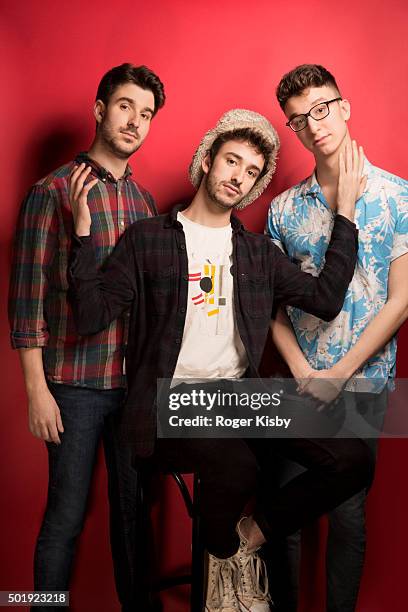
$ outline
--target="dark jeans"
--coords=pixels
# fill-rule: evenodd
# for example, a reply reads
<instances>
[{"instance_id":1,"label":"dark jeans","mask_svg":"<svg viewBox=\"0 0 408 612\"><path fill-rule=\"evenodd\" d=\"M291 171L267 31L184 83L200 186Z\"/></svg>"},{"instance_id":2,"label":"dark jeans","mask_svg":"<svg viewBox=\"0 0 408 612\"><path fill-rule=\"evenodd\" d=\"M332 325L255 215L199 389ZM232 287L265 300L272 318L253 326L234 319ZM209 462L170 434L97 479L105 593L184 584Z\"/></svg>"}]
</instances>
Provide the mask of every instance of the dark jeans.
<instances>
[{"instance_id":1,"label":"dark jeans","mask_svg":"<svg viewBox=\"0 0 408 612\"><path fill-rule=\"evenodd\" d=\"M116 447L112 423L113 415L119 410L124 396L124 389L98 390L49 383L49 387L60 409L65 432L60 435L62 444L47 443L49 463L49 475L48 496L46 509L36 546L34 562L34 590L68 590L77 539L82 529L86 512L88 496L99 443L103 436L106 463L108 470L112 552L114 557L118 591L125 587L127 577L122 575L122 568L126 566L125 536L122 529L121 512L121 505L123 498L120 493L118 476L121 464L126 465L129 461L121 460L121 451Z\"/></svg>"},{"instance_id":2,"label":"dark jeans","mask_svg":"<svg viewBox=\"0 0 408 612\"><path fill-rule=\"evenodd\" d=\"M200 510L206 547L213 555L224 558L231 556L237 551L238 543L235 527L241 513L249 499L256 493L257 503L254 516L266 539L271 542L278 542L282 536L295 532L303 525L335 507L370 484L373 472L372 457L368 447L359 439L294 439L254 439L250 440L234 439L161 439L157 441L155 459L160 468L185 472L198 472L200 476ZM276 452L308 469L279 489L268 478Z\"/></svg>"},{"instance_id":3,"label":"dark jeans","mask_svg":"<svg viewBox=\"0 0 408 612\"><path fill-rule=\"evenodd\" d=\"M368 486L342 503L328 514L328 523L329 527L326 554L327 612L355 612L364 562L366 542L365 517L365 504ZM298 531L283 539L275 547L269 546L264 552L270 577L271 595L274 601L276 612L296 612L298 607L300 564L301 532ZM346 407L350 405L356 409L354 414L361 413L379 434L381 430L387 405L387 390L379 394L342 392ZM304 468L298 463L288 461L282 456L276 455L274 462L277 481L274 486L281 486L303 472ZM371 452L373 465L377 454L378 438L373 437L364 440Z\"/></svg>"}]
</instances>

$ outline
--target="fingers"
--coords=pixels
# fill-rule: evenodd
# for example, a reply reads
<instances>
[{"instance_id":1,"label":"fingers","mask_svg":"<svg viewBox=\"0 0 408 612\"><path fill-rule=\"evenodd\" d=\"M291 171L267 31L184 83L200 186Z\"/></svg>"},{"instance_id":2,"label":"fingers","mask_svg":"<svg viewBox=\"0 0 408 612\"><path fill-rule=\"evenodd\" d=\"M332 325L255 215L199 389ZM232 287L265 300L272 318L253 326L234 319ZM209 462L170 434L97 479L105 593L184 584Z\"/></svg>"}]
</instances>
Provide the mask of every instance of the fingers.
<instances>
[{"instance_id":1,"label":"fingers","mask_svg":"<svg viewBox=\"0 0 408 612\"><path fill-rule=\"evenodd\" d=\"M57 427L56 421L48 424L48 441L54 442L55 444L59 444L61 443L58 432Z\"/></svg>"},{"instance_id":2,"label":"fingers","mask_svg":"<svg viewBox=\"0 0 408 612\"><path fill-rule=\"evenodd\" d=\"M363 194L366 189L367 183L367 176L365 175L360 178L360 182L358 194L358 198L360 198Z\"/></svg>"},{"instance_id":3,"label":"fingers","mask_svg":"<svg viewBox=\"0 0 408 612\"><path fill-rule=\"evenodd\" d=\"M83 191L85 181L92 170L90 166L84 168L75 180L73 191L72 195L73 195L74 200L78 200L82 194L82 189Z\"/></svg>"},{"instance_id":4,"label":"fingers","mask_svg":"<svg viewBox=\"0 0 408 612\"><path fill-rule=\"evenodd\" d=\"M64 433L64 429L61 416L59 409L58 410L56 416L56 422L57 428L60 433Z\"/></svg>"},{"instance_id":5,"label":"fingers","mask_svg":"<svg viewBox=\"0 0 408 612\"><path fill-rule=\"evenodd\" d=\"M84 186L86 180L92 170L91 166L86 166L85 163L81 163L79 166L75 166L71 172L68 182L70 200L75 202L82 196L86 195L93 186L98 182L97 178L92 179L91 181Z\"/></svg>"},{"instance_id":6,"label":"fingers","mask_svg":"<svg viewBox=\"0 0 408 612\"><path fill-rule=\"evenodd\" d=\"M82 190L82 194L80 195L87 196L88 192L92 189L93 186L97 184L98 180L97 178L94 178L85 185Z\"/></svg>"},{"instance_id":7,"label":"fingers","mask_svg":"<svg viewBox=\"0 0 408 612\"><path fill-rule=\"evenodd\" d=\"M47 442L53 442L56 444L60 444L61 442L58 432L63 433L64 430L60 414L59 413L56 417L55 421L39 421L30 425L29 428L31 432L34 436Z\"/></svg>"},{"instance_id":8,"label":"fingers","mask_svg":"<svg viewBox=\"0 0 408 612\"><path fill-rule=\"evenodd\" d=\"M343 176L344 177L346 169L345 168L345 160L344 153L342 152L340 152L339 157L339 176L340 180Z\"/></svg>"},{"instance_id":9,"label":"fingers","mask_svg":"<svg viewBox=\"0 0 408 612\"><path fill-rule=\"evenodd\" d=\"M352 171L353 167L353 146L346 145L345 150L345 169L346 173L350 173Z\"/></svg>"},{"instance_id":10,"label":"fingers","mask_svg":"<svg viewBox=\"0 0 408 612\"><path fill-rule=\"evenodd\" d=\"M78 166L74 166L70 174L68 181L69 190L69 194L71 198L74 197L74 192L75 194L78 179L82 172L85 168L85 163L82 163Z\"/></svg>"},{"instance_id":11,"label":"fingers","mask_svg":"<svg viewBox=\"0 0 408 612\"><path fill-rule=\"evenodd\" d=\"M358 176L361 177L363 172L365 156L364 158L364 151L362 146L359 146L358 149Z\"/></svg>"}]
</instances>

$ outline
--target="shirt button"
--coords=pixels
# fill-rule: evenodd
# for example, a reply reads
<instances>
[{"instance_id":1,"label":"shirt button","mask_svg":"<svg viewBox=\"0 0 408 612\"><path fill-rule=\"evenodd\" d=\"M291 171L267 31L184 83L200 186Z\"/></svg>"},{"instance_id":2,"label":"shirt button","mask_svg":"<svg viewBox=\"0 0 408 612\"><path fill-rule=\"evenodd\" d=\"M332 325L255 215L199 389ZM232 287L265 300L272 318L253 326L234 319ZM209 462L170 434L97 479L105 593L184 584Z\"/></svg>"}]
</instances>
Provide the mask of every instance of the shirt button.
<instances>
[{"instance_id":1,"label":"shirt button","mask_svg":"<svg viewBox=\"0 0 408 612\"><path fill-rule=\"evenodd\" d=\"M120 226L123 227L125 226L125 222L124 221L120 221Z\"/></svg>"},{"instance_id":2,"label":"shirt button","mask_svg":"<svg viewBox=\"0 0 408 612\"><path fill-rule=\"evenodd\" d=\"M186 248L186 246L183 242L181 245L180 243L180 248L181 250L185 250Z\"/></svg>"},{"instance_id":3,"label":"shirt button","mask_svg":"<svg viewBox=\"0 0 408 612\"><path fill-rule=\"evenodd\" d=\"M186 312L186 308L182 307L181 309L180 307L180 313L183 314Z\"/></svg>"},{"instance_id":4,"label":"shirt button","mask_svg":"<svg viewBox=\"0 0 408 612\"><path fill-rule=\"evenodd\" d=\"M181 338L177 338L176 337L175 342L177 345L181 344Z\"/></svg>"},{"instance_id":5,"label":"shirt button","mask_svg":"<svg viewBox=\"0 0 408 612\"><path fill-rule=\"evenodd\" d=\"M188 281L188 275L184 275L183 278L183 280Z\"/></svg>"}]
</instances>

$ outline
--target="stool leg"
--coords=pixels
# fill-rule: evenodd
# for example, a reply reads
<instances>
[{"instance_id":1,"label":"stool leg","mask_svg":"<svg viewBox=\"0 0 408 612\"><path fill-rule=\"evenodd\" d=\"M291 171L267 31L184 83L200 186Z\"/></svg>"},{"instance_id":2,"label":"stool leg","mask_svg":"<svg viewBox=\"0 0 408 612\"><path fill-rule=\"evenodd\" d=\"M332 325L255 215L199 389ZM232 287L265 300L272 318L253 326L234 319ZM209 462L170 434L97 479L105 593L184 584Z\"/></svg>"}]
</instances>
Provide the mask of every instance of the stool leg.
<instances>
[{"instance_id":1,"label":"stool leg","mask_svg":"<svg viewBox=\"0 0 408 612\"><path fill-rule=\"evenodd\" d=\"M190 600L191 606L191 612L203 612L205 603L205 595L204 591L205 583L205 551L200 528L199 499L200 501L200 481L199 476L195 473L193 492L194 507L192 527L192 568L191 591L191 596Z\"/></svg>"}]
</instances>

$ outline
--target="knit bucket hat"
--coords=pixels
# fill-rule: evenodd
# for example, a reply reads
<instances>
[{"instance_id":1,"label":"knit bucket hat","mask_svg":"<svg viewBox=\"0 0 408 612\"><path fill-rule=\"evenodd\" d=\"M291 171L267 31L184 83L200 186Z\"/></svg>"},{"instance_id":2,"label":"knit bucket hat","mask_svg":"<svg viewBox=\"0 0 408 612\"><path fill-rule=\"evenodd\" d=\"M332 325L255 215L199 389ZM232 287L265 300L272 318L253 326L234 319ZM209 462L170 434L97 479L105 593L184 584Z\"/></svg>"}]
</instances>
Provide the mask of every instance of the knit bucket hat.
<instances>
[{"instance_id":1,"label":"knit bucket hat","mask_svg":"<svg viewBox=\"0 0 408 612\"><path fill-rule=\"evenodd\" d=\"M263 116L253 111L242 109L234 109L227 112L220 118L215 127L207 132L202 140L193 157L189 170L190 179L195 188L199 188L203 176L202 161L203 160L217 138L222 134L238 129L243 129L248 128L252 131L258 134L271 145L271 152L266 162L266 171L256 183L250 191L241 201L236 207L236 209L243 209L259 197L266 188L270 181L274 173L276 166L276 159L280 144L278 134L269 121Z\"/></svg>"}]
</instances>

